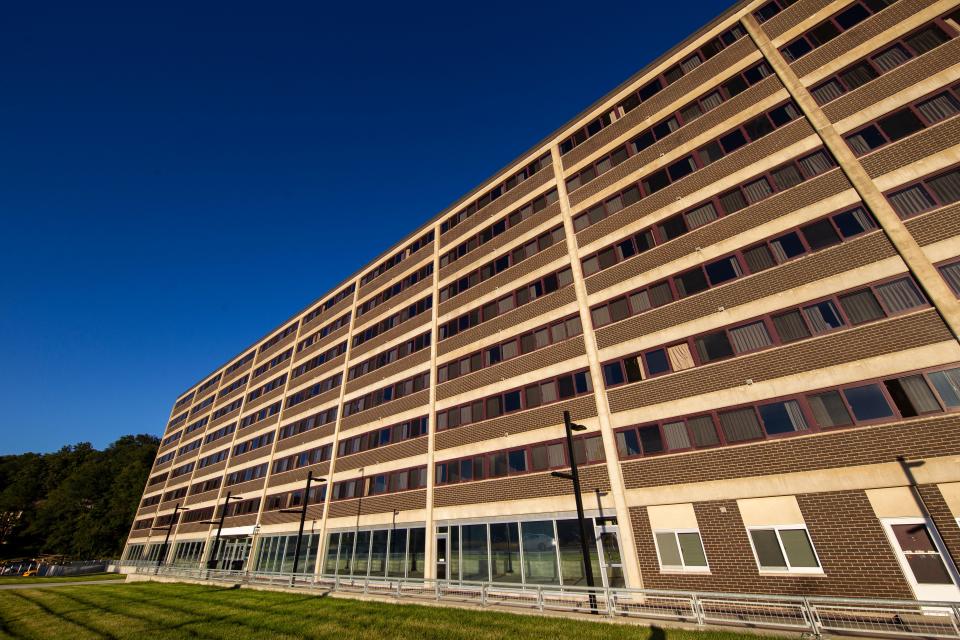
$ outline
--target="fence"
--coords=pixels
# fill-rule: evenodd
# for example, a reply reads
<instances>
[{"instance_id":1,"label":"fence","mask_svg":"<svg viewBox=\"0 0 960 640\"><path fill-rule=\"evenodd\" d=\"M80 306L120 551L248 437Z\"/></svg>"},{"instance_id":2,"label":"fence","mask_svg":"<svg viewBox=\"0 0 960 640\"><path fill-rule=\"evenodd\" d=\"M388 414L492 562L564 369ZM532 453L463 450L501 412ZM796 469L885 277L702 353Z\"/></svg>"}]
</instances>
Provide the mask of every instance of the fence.
<instances>
[{"instance_id":1,"label":"fence","mask_svg":"<svg viewBox=\"0 0 960 640\"><path fill-rule=\"evenodd\" d=\"M398 600L426 600L484 607L518 608L543 612L554 611L649 621L665 620L701 626L732 626L812 634L818 637L829 634L960 639L960 603L924 601L693 592L662 590L493 583L489 582L458 582L405 578L358 578L318 574L299 574L197 569L167 566L141 566L132 567L132 573L189 579L306 589L391 597Z\"/></svg>"}]
</instances>

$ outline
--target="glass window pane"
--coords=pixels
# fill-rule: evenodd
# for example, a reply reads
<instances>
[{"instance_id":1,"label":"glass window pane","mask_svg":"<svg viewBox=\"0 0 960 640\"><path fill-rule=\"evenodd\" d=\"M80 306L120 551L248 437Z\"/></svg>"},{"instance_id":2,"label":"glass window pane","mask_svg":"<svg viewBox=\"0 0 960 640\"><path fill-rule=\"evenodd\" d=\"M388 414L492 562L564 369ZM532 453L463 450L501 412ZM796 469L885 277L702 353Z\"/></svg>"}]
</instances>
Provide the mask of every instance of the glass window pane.
<instances>
[{"instance_id":1,"label":"glass window pane","mask_svg":"<svg viewBox=\"0 0 960 640\"><path fill-rule=\"evenodd\" d=\"M773 529L762 529L760 530L751 530L750 534L757 556L758 562L761 568L786 569L787 565L780 548L776 533Z\"/></svg>"},{"instance_id":2,"label":"glass window pane","mask_svg":"<svg viewBox=\"0 0 960 640\"><path fill-rule=\"evenodd\" d=\"M809 403L815 420L822 427L830 427L847 426L853 423L839 392L835 391L830 391L824 393L808 396Z\"/></svg>"},{"instance_id":3,"label":"glass window pane","mask_svg":"<svg viewBox=\"0 0 960 640\"><path fill-rule=\"evenodd\" d=\"M935 195L940 200L940 204L949 204L960 200L960 170L956 170L926 181L927 185L931 188Z\"/></svg>"},{"instance_id":4,"label":"glass window pane","mask_svg":"<svg viewBox=\"0 0 960 640\"><path fill-rule=\"evenodd\" d=\"M903 278L898 280L877 286L876 291L889 311L895 313L904 311L921 306L926 302L911 278Z\"/></svg>"},{"instance_id":5,"label":"glass window pane","mask_svg":"<svg viewBox=\"0 0 960 640\"><path fill-rule=\"evenodd\" d=\"M865 421L889 417L893 414L877 383L843 390L844 395L858 421Z\"/></svg>"},{"instance_id":6,"label":"glass window pane","mask_svg":"<svg viewBox=\"0 0 960 640\"><path fill-rule=\"evenodd\" d=\"M461 525L461 561L462 579L469 581L489 581L487 525L481 524L477 525Z\"/></svg>"},{"instance_id":7,"label":"glass window pane","mask_svg":"<svg viewBox=\"0 0 960 640\"><path fill-rule=\"evenodd\" d=\"M789 530L781 530L780 535L790 566L794 568L815 568L820 566L815 554L806 529L791 529Z\"/></svg>"},{"instance_id":8,"label":"glass window pane","mask_svg":"<svg viewBox=\"0 0 960 640\"><path fill-rule=\"evenodd\" d=\"M735 442L759 438L763 436L759 422L753 409L751 408L746 408L737 410L722 412L719 415L720 423L726 438L727 442Z\"/></svg>"},{"instance_id":9,"label":"glass window pane","mask_svg":"<svg viewBox=\"0 0 960 640\"><path fill-rule=\"evenodd\" d=\"M685 566L689 568L698 567L707 567L707 562L699 533L691 532L680 532L677 535Z\"/></svg>"},{"instance_id":10,"label":"glass window pane","mask_svg":"<svg viewBox=\"0 0 960 640\"><path fill-rule=\"evenodd\" d=\"M737 353L743 353L760 349L772 345L771 339L764 323L762 321L749 324L729 330L729 337Z\"/></svg>"},{"instance_id":11,"label":"glass window pane","mask_svg":"<svg viewBox=\"0 0 960 640\"><path fill-rule=\"evenodd\" d=\"M710 416L700 416L687 420L687 425L696 446L699 447L713 446L719 444L719 438L713 420Z\"/></svg>"},{"instance_id":12,"label":"glass window pane","mask_svg":"<svg viewBox=\"0 0 960 640\"><path fill-rule=\"evenodd\" d=\"M931 373L929 377L944 404L949 407L953 408L960 407L960 368L949 369L949 370Z\"/></svg>"},{"instance_id":13,"label":"glass window pane","mask_svg":"<svg viewBox=\"0 0 960 640\"><path fill-rule=\"evenodd\" d=\"M521 522L523 549L525 581L536 584L560 584L560 573L557 558L553 521Z\"/></svg>"},{"instance_id":14,"label":"glass window pane","mask_svg":"<svg viewBox=\"0 0 960 640\"><path fill-rule=\"evenodd\" d=\"M773 317L774 326L782 341L789 342L798 340L811 336L803 320L799 311L794 310L778 316Z\"/></svg>"},{"instance_id":15,"label":"glass window pane","mask_svg":"<svg viewBox=\"0 0 960 640\"><path fill-rule=\"evenodd\" d=\"M662 424L663 433L669 450L686 449L692 447L689 438L684 422L683 421Z\"/></svg>"},{"instance_id":16,"label":"glass window pane","mask_svg":"<svg viewBox=\"0 0 960 640\"><path fill-rule=\"evenodd\" d=\"M681 557L680 550L675 533L671 532L657 532L655 536L660 558L661 567L681 568L683 564Z\"/></svg>"},{"instance_id":17,"label":"glass window pane","mask_svg":"<svg viewBox=\"0 0 960 640\"><path fill-rule=\"evenodd\" d=\"M932 198L924 188L920 185L914 185L898 192L892 194L887 198L900 217L905 218L922 212L934 207L935 204Z\"/></svg>"},{"instance_id":18,"label":"glass window pane","mask_svg":"<svg viewBox=\"0 0 960 640\"><path fill-rule=\"evenodd\" d=\"M518 523L499 523L490 525L491 565L491 581L496 582L517 583L521 582L521 569L519 545L519 534Z\"/></svg>"},{"instance_id":19,"label":"glass window pane","mask_svg":"<svg viewBox=\"0 0 960 640\"><path fill-rule=\"evenodd\" d=\"M840 297L840 303L853 324L858 324L883 318L885 314L873 293L869 290L864 290L846 295Z\"/></svg>"},{"instance_id":20,"label":"glass window pane","mask_svg":"<svg viewBox=\"0 0 960 640\"><path fill-rule=\"evenodd\" d=\"M793 400L782 402L777 402L759 406L759 412L766 432L771 435L783 433L788 433L807 429L807 425L798 403Z\"/></svg>"}]
</instances>

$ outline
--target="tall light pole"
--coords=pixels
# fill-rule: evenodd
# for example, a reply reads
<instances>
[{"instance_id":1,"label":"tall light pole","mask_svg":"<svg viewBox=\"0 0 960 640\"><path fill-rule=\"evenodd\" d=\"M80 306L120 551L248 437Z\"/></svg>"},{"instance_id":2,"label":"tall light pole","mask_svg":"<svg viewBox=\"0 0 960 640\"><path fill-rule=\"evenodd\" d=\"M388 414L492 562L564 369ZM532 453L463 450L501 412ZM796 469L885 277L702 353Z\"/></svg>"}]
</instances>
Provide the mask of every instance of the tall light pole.
<instances>
[{"instance_id":1,"label":"tall light pole","mask_svg":"<svg viewBox=\"0 0 960 640\"><path fill-rule=\"evenodd\" d=\"M564 411L563 414L571 473L555 471L551 473L552 476L572 481L580 533L581 549L586 581L589 588L589 600L592 613L597 613L597 606L596 597L593 587L595 586L587 540L587 532L581 493L581 488L577 464L575 460L572 431L587 431L586 426L571 422L569 411Z\"/></svg>"},{"instance_id":2,"label":"tall light pole","mask_svg":"<svg viewBox=\"0 0 960 640\"><path fill-rule=\"evenodd\" d=\"M293 513L300 512L300 517L299 530L296 544L294 561L291 578L291 585L293 584L299 564L299 558L301 549L302 537L309 500L310 485L314 481L321 483L327 482L325 478L313 478L313 471L309 471L306 481L301 509L281 509L280 511L284 513Z\"/></svg>"},{"instance_id":3,"label":"tall light pole","mask_svg":"<svg viewBox=\"0 0 960 640\"><path fill-rule=\"evenodd\" d=\"M215 539L214 547L211 554L211 558L207 561L207 569L215 569L218 561L216 556L219 551L219 546L221 534L224 522L229 505L230 500L243 500L242 496L233 496L229 490L224 500L224 502L219 520L213 520L201 521L201 524L218 524L217 533Z\"/></svg>"},{"instance_id":4,"label":"tall light pole","mask_svg":"<svg viewBox=\"0 0 960 640\"><path fill-rule=\"evenodd\" d=\"M156 569L155 573L158 573L160 567L168 553L168 547L170 534L178 519L178 512L190 510L187 508L182 508L179 502L175 506L174 512L172 513L170 523L165 527L151 527L151 529L166 529L166 534L161 553L158 554Z\"/></svg>"}]
</instances>

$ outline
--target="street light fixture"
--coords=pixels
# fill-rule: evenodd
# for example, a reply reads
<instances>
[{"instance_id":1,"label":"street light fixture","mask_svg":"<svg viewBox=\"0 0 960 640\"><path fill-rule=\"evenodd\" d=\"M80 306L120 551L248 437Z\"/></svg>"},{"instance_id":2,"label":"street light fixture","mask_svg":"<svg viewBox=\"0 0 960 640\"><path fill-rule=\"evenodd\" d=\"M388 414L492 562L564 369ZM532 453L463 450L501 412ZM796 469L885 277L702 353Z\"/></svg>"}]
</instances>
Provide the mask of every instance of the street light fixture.
<instances>
[{"instance_id":1,"label":"street light fixture","mask_svg":"<svg viewBox=\"0 0 960 640\"><path fill-rule=\"evenodd\" d=\"M156 569L155 573L158 573L161 565L168 552L169 537L173 528L176 524L178 519L177 516L179 511L188 511L189 509L181 506L179 501L175 506L170 523L165 527L151 527L151 530L159 530L166 529L166 534L162 549L162 553L158 554Z\"/></svg>"},{"instance_id":2,"label":"street light fixture","mask_svg":"<svg viewBox=\"0 0 960 640\"><path fill-rule=\"evenodd\" d=\"M218 528L211 559L207 563L207 569L215 568L218 561L217 555L219 551L220 539L223 526L230 500L242 500L243 496L233 496L229 490L225 498L220 518L217 520L211 520L201 521L200 524L218 524Z\"/></svg>"},{"instance_id":3,"label":"street light fixture","mask_svg":"<svg viewBox=\"0 0 960 640\"><path fill-rule=\"evenodd\" d=\"M551 473L552 476L572 481L580 533L581 549L586 581L589 588L589 599L591 610L595 615L597 612L597 603L594 589L594 580L587 541L585 520L578 469L574 454L573 437L572 432L578 432L587 430L586 426L571 422L569 410L563 412L568 454L570 465L570 473L555 471Z\"/></svg>"},{"instance_id":4,"label":"street light fixture","mask_svg":"<svg viewBox=\"0 0 960 640\"><path fill-rule=\"evenodd\" d=\"M326 478L313 478L313 471L309 471L307 477L301 509L281 509L280 512L285 513L293 513L300 512L300 518L299 529L295 551L294 561L291 578L291 585L293 585L299 564L299 558L301 549L302 537L309 500L310 486L312 482L325 483Z\"/></svg>"}]
</instances>

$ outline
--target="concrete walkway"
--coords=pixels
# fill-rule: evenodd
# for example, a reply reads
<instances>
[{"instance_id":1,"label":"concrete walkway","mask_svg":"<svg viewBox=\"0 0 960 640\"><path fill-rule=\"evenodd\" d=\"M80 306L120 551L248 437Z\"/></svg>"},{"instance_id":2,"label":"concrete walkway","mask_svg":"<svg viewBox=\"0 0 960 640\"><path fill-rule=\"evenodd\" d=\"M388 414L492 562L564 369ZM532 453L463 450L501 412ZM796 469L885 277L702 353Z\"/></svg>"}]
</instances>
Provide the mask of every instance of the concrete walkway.
<instances>
[{"instance_id":1,"label":"concrete walkway","mask_svg":"<svg viewBox=\"0 0 960 640\"><path fill-rule=\"evenodd\" d=\"M126 580L120 579L109 580L54 582L38 582L19 584L0 584L0 590L10 590L25 589L44 588L79 585L97 585L124 584Z\"/></svg>"}]
</instances>

